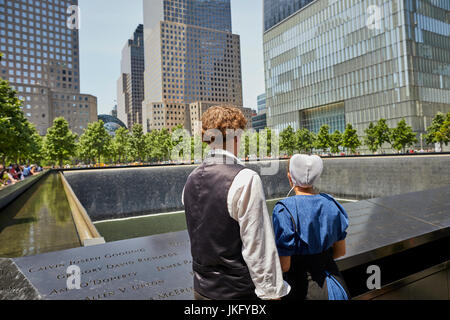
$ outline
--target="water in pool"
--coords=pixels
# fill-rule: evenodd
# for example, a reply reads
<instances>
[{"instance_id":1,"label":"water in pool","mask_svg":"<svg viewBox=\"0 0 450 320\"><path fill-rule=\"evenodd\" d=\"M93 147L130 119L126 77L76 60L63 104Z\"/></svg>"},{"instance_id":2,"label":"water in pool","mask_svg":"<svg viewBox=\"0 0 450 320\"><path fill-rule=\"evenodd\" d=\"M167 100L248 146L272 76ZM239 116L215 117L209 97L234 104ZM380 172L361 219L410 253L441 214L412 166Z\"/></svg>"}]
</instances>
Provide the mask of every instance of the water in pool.
<instances>
[{"instance_id":1,"label":"water in pool","mask_svg":"<svg viewBox=\"0 0 450 320\"><path fill-rule=\"evenodd\" d=\"M185 216L185 212L174 212L176 213L149 215L124 219L102 221L95 223L96 228L102 236L108 242L147 236L172 232L182 231L187 229ZM268 212L271 214L278 200L267 201ZM346 201L341 201L339 202L343 203Z\"/></svg>"},{"instance_id":2,"label":"water in pool","mask_svg":"<svg viewBox=\"0 0 450 320\"><path fill-rule=\"evenodd\" d=\"M60 177L56 174L49 174L23 194L9 206L0 211L0 257L7 257L11 258L32 255L78 247L80 243L72 217L71 210L64 191Z\"/></svg>"}]
</instances>

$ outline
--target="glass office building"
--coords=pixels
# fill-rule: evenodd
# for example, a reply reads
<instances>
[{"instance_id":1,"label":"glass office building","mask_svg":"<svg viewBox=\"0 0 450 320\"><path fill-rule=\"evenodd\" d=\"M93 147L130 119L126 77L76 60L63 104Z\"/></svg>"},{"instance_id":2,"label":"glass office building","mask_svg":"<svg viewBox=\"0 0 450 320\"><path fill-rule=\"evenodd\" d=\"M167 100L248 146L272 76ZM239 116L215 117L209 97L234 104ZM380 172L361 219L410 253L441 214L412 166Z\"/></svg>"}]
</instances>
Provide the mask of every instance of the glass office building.
<instances>
[{"instance_id":1,"label":"glass office building","mask_svg":"<svg viewBox=\"0 0 450 320\"><path fill-rule=\"evenodd\" d=\"M129 39L122 50L121 67L121 74L117 84L117 108L118 118L123 122L127 124L128 128L132 128L134 124L143 124L142 102L144 99L144 39L143 26L141 23L136 29L131 39Z\"/></svg>"},{"instance_id":2,"label":"glass office building","mask_svg":"<svg viewBox=\"0 0 450 320\"><path fill-rule=\"evenodd\" d=\"M232 32L231 13L230 0L169 0L164 2L164 13L166 21L184 24L223 31Z\"/></svg>"},{"instance_id":3,"label":"glass office building","mask_svg":"<svg viewBox=\"0 0 450 320\"><path fill-rule=\"evenodd\" d=\"M143 105L146 120L144 130L149 131L154 129L171 128L181 124L189 128L190 117L189 104L199 102L218 104L229 104L242 107L242 87L240 49L240 37L232 33L230 0L159 0L157 1L144 1L144 27L145 71L144 76L145 98Z\"/></svg>"},{"instance_id":4,"label":"glass office building","mask_svg":"<svg viewBox=\"0 0 450 320\"><path fill-rule=\"evenodd\" d=\"M264 30L266 31L285 19L299 10L310 3L315 0L264 0Z\"/></svg>"},{"instance_id":5,"label":"glass office building","mask_svg":"<svg viewBox=\"0 0 450 320\"><path fill-rule=\"evenodd\" d=\"M281 130L290 125L296 128L304 127L317 132L322 124L328 123L333 131L337 129L342 131L347 123L353 124L361 135L370 123L386 117L391 128L404 118L416 133L424 133L436 112L450 112L450 0L314 0L279 22L271 16L271 7L266 4L279 2L265 0L265 16L272 20L265 21L264 45L265 75L269 126ZM284 2L297 3L293 0Z\"/></svg>"},{"instance_id":6,"label":"glass office building","mask_svg":"<svg viewBox=\"0 0 450 320\"><path fill-rule=\"evenodd\" d=\"M266 94L262 94L257 97L257 115L253 117L252 118L252 128L257 131L259 132L261 130L265 129L267 126L267 115L266 110L267 112L266 103Z\"/></svg>"},{"instance_id":7,"label":"glass office building","mask_svg":"<svg viewBox=\"0 0 450 320\"><path fill-rule=\"evenodd\" d=\"M0 52L5 53L0 65L0 77L8 81L18 92L19 97L23 102L22 108L25 115L36 127L40 134L44 135L52 124L55 117L63 117L67 120L72 131L81 134L90 122L97 121L97 99L93 95L80 94L79 53L79 33L77 29L69 28L67 22L71 14L67 13L69 7L78 4L78 0L52 0L42 1L20 0L0 0Z\"/></svg>"},{"instance_id":8,"label":"glass office building","mask_svg":"<svg viewBox=\"0 0 450 320\"><path fill-rule=\"evenodd\" d=\"M258 114L265 113L267 108L266 105L266 95L265 93L260 95L257 98L257 108Z\"/></svg>"}]
</instances>

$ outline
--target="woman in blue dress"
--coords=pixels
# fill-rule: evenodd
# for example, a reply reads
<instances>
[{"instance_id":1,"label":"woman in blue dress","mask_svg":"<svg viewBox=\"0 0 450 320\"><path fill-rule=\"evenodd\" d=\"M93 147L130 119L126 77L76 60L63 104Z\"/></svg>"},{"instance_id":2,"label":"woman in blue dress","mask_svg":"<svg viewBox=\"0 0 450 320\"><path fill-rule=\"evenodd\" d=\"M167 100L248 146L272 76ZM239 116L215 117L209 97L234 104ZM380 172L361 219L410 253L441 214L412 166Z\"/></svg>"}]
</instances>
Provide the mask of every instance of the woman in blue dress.
<instances>
[{"instance_id":1,"label":"woman in blue dress","mask_svg":"<svg viewBox=\"0 0 450 320\"><path fill-rule=\"evenodd\" d=\"M290 284L292 289L286 299L331 300L349 300L349 294L342 276L334 260L345 255L345 245L346 231L348 227L348 215L342 206L332 197L326 194L317 194L314 190L314 183L320 176L323 170L323 161L319 156L294 155L289 162L288 171L288 177L292 188L297 196L287 198L277 203L273 213L273 223L277 246L285 279Z\"/></svg>"}]
</instances>

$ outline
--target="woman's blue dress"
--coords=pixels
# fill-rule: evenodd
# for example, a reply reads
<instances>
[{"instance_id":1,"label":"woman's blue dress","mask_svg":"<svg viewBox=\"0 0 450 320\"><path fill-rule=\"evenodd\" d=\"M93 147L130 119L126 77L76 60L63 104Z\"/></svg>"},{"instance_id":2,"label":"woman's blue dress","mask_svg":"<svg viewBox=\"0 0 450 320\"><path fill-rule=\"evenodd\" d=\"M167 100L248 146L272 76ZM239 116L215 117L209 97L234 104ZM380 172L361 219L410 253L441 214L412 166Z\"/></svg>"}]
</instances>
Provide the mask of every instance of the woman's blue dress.
<instances>
[{"instance_id":1,"label":"woman's blue dress","mask_svg":"<svg viewBox=\"0 0 450 320\"><path fill-rule=\"evenodd\" d=\"M320 194L309 196L296 196L285 199L276 204L273 214L273 223L277 247L280 256L291 256L291 268L284 276L293 289L287 298L291 299L315 299L346 300L350 298L344 281L333 258L332 248L333 244L346 238L348 225L348 216L344 208L332 197L326 194Z\"/></svg>"}]
</instances>

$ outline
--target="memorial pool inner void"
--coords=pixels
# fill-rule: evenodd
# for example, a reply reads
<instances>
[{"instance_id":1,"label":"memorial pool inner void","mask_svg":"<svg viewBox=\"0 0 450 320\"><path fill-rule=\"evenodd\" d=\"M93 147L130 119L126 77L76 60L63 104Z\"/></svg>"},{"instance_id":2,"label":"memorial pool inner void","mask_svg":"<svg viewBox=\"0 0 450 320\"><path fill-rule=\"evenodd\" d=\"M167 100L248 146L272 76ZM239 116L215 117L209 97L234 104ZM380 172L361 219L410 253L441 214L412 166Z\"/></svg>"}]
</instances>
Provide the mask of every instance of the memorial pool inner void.
<instances>
[{"instance_id":1,"label":"memorial pool inner void","mask_svg":"<svg viewBox=\"0 0 450 320\"><path fill-rule=\"evenodd\" d=\"M135 217L94 222L94 224L99 232L105 239L108 242L141 237L185 230L187 230L185 214L183 210L178 212L157 214L151 214ZM273 209L279 200L279 199L266 201L269 214L272 215ZM340 200L339 202L343 204L349 202L348 200Z\"/></svg>"}]
</instances>

